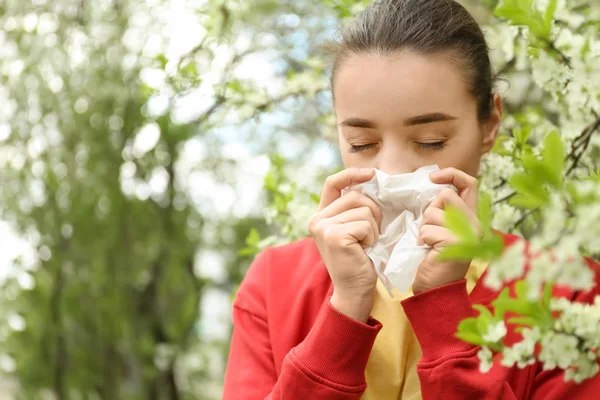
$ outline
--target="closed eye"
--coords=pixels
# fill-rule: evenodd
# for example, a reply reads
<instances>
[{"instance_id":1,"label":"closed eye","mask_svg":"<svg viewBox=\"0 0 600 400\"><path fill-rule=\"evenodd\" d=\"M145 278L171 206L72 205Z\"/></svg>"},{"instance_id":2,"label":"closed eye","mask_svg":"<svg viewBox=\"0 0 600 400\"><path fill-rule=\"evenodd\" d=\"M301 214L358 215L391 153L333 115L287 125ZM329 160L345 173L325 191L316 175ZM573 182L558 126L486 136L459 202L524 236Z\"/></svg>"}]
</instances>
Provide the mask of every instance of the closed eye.
<instances>
[{"instance_id":1,"label":"closed eye","mask_svg":"<svg viewBox=\"0 0 600 400\"><path fill-rule=\"evenodd\" d=\"M428 150L441 150L445 148L446 144L445 142L424 143L423 143L419 142L417 144L421 147Z\"/></svg>"},{"instance_id":2,"label":"closed eye","mask_svg":"<svg viewBox=\"0 0 600 400\"><path fill-rule=\"evenodd\" d=\"M355 153L363 151L375 146L375 144L371 143L373 144L355 145L351 145L350 150L351 153Z\"/></svg>"}]
</instances>

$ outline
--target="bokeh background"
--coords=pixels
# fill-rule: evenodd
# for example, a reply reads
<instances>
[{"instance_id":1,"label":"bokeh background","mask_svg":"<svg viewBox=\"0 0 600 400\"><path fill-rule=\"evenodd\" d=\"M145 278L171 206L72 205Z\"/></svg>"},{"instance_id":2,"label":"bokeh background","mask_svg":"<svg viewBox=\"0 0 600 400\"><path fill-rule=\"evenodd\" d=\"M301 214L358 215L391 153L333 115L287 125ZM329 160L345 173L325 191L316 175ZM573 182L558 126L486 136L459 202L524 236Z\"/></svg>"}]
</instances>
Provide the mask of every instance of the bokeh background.
<instances>
[{"instance_id":1,"label":"bokeh background","mask_svg":"<svg viewBox=\"0 0 600 400\"><path fill-rule=\"evenodd\" d=\"M339 168L328 78L329 61L320 44L335 38L338 25L362 8L368 1L330 0L0 0L0 357L0 399L220 399L231 330L231 305L237 288L255 253L261 248L303 236L323 177ZM497 22L491 12L498 1L462 1L485 27L506 109L505 133L518 122L528 121L535 131L549 124L541 115L553 115L542 90L534 82L526 51L519 51L518 28ZM507 195L506 178L513 167L499 152L492 161L503 166L486 183L497 199ZM508 205L499 204L496 228L518 232L522 216ZM576 1L584 20L582 31L598 29L599 3ZM572 128L573 136L585 126L587 114ZM556 42L559 62L562 43Z\"/></svg>"}]
</instances>

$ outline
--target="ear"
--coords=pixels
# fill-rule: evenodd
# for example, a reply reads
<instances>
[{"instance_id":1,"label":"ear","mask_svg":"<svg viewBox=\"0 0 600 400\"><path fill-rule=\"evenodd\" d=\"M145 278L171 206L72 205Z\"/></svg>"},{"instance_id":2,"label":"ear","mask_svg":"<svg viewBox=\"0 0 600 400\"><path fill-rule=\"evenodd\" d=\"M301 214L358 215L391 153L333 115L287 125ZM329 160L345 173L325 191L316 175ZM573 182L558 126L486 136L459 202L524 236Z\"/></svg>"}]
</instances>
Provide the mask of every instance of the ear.
<instances>
[{"instance_id":1,"label":"ear","mask_svg":"<svg viewBox=\"0 0 600 400\"><path fill-rule=\"evenodd\" d=\"M497 94L493 94L492 103L492 110L489 116L486 120L482 125L483 133L483 137L482 146L481 150L482 154L486 154L493 148L497 138L501 122L503 111L501 97Z\"/></svg>"}]
</instances>

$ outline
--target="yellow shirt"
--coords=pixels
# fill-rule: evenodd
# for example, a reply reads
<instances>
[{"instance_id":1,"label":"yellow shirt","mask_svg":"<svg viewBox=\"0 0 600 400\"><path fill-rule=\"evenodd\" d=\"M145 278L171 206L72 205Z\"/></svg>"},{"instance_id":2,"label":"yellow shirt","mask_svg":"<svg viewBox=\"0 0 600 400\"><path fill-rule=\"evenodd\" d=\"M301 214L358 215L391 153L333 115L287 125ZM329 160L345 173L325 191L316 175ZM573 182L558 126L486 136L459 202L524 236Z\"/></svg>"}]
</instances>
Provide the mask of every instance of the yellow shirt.
<instances>
[{"instance_id":1,"label":"yellow shirt","mask_svg":"<svg viewBox=\"0 0 600 400\"><path fill-rule=\"evenodd\" d=\"M412 400L421 399L420 384L416 368L417 364L421 357L421 349L407 318L400 303L404 299L412 296L412 291L403 295L394 288L394 299L390 296L380 280L378 280L374 304L371 316L381 322L383 326L374 343L365 371L367 388L360 400ZM474 261L471 265L466 275L468 292L470 293L487 266L487 263Z\"/></svg>"}]
</instances>

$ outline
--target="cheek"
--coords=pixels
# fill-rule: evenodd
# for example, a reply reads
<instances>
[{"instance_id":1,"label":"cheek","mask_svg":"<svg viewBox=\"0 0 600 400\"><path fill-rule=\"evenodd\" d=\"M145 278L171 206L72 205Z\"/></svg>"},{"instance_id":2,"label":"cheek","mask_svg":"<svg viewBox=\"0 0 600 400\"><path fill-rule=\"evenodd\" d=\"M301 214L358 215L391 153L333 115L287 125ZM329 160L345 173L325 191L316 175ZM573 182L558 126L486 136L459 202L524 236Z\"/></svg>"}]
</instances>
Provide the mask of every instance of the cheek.
<instances>
[{"instance_id":1,"label":"cheek","mask_svg":"<svg viewBox=\"0 0 600 400\"><path fill-rule=\"evenodd\" d=\"M376 166L372 158L363 156L361 156L361 153L349 153L345 150L345 146L340 149L341 153L341 157L345 168L372 168L376 167Z\"/></svg>"},{"instance_id":2,"label":"cheek","mask_svg":"<svg viewBox=\"0 0 600 400\"><path fill-rule=\"evenodd\" d=\"M456 139L452 145L449 145L444 153L443 160L440 164L440 168L449 167L453 167L461 170L472 176L476 176L478 172L480 164L482 145L481 139L477 130L468 135L462 135Z\"/></svg>"}]
</instances>

